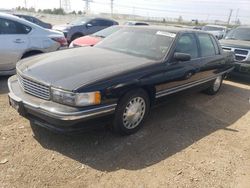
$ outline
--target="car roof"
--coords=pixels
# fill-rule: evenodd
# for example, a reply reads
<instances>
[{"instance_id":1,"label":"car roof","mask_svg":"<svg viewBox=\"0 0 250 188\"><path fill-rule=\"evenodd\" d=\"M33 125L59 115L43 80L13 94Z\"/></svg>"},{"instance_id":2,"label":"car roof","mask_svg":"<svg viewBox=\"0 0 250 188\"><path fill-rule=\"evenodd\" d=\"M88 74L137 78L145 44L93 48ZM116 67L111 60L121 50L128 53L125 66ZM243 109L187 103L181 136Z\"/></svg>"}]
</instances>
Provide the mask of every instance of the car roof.
<instances>
[{"instance_id":1,"label":"car roof","mask_svg":"<svg viewBox=\"0 0 250 188\"><path fill-rule=\"evenodd\" d=\"M36 17L28 15L22 14L13 14L16 16L21 17L25 17L36 18Z\"/></svg>"},{"instance_id":2,"label":"car roof","mask_svg":"<svg viewBox=\"0 0 250 188\"><path fill-rule=\"evenodd\" d=\"M87 16L84 18L88 18L90 20L99 19L111 21L116 22L115 20L107 18L99 17L93 17Z\"/></svg>"},{"instance_id":3,"label":"car roof","mask_svg":"<svg viewBox=\"0 0 250 188\"><path fill-rule=\"evenodd\" d=\"M164 31L174 33L176 34L179 33L191 32L196 33L202 33L211 34L205 31L197 30L191 29L193 28L188 28L172 26L139 26L141 27L135 26L130 26L125 28L143 29L147 30Z\"/></svg>"},{"instance_id":4,"label":"car roof","mask_svg":"<svg viewBox=\"0 0 250 188\"><path fill-rule=\"evenodd\" d=\"M26 20L17 16L10 14L0 12L0 17L7 19L9 19L13 21L16 21L28 26L35 28L43 29L42 27Z\"/></svg>"}]
</instances>

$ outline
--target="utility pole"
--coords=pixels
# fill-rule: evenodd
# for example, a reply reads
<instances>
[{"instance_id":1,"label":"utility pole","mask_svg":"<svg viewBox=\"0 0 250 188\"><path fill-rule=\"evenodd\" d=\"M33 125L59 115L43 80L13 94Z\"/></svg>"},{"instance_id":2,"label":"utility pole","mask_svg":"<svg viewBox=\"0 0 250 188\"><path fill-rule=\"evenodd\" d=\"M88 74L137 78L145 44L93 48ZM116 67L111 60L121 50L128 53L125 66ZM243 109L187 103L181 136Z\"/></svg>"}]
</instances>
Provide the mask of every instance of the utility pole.
<instances>
[{"instance_id":1,"label":"utility pole","mask_svg":"<svg viewBox=\"0 0 250 188\"><path fill-rule=\"evenodd\" d=\"M88 14L89 12L89 6L90 2L93 2L93 0L82 0L85 1L85 13Z\"/></svg>"},{"instance_id":2,"label":"utility pole","mask_svg":"<svg viewBox=\"0 0 250 188\"><path fill-rule=\"evenodd\" d=\"M113 4L114 0L111 0L111 15L113 18Z\"/></svg>"},{"instance_id":3,"label":"utility pole","mask_svg":"<svg viewBox=\"0 0 250 188\"><path fill-rule=\"evenodd\" d=\"M61 0L59 0L59 2L60 10L62 8L62 4Z\"/></svg>"},{"instance_id":4,"label":"utility pole","mask_svg":"<svg viewBox=\"0 0 250 188\"><path fill-rule=\"evenodd\" d=\"M24 3L26 9L27 7L27 0L24 0Z\"/></svg>"},{"instance_id":5,"label":"utility pole","mask_svg":"<svg viewBox=\"0 0 250 188\"><path fill-rule=\"evenodd\" d=\"M233 10L234 9L230 9L230 11L227 23L229 26L231 18Z\"/></svg>"},{"instance_id":6,"label":"utility pole","mask_svg":"<svg viewBox=\"0 0 250 188\"><path fill-rule=\"evenodd\" d=\"M238 20L239 9L238 7L236 14L235 20L235 24L236 24Z\"/></svg>"}]
</instances>

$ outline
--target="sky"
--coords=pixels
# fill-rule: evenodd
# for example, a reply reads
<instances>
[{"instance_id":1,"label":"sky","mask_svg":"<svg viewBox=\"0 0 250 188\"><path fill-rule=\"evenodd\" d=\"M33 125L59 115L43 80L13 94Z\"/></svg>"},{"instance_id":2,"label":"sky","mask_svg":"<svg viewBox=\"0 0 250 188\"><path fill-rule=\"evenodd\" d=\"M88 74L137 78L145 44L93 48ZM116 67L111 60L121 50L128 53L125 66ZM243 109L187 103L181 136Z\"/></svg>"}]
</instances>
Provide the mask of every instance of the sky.
<instances>
[{"instance_id":1,"label":"sky","mask_svg":"<svg viewBox=\"0 0 250 188\"><path fill-rule=\"evenodd\" d=\"M235 21L238 17L243 24L250 24L250 0L114 0L114 13L120 13L135 14L144 16L155 17L160 17L177 18L180 16L182 16L184 20L190 20L195 19L207 21L214 20L218 20L227 21L231 9L233 10L232 14L231 21ZM55 8L59 7L60 0L26 0L27 4L27 7L33 7L37 9ZM94 1L90 5L90 11L94 13L106 12L110 13L110 0L91 0ZM25 5L25 0L0 0L0 8L5 9L9 9ZM71 10L84 10L85 6L85 2L82 0L70 0Z\"/></svg>"}]
</instances>

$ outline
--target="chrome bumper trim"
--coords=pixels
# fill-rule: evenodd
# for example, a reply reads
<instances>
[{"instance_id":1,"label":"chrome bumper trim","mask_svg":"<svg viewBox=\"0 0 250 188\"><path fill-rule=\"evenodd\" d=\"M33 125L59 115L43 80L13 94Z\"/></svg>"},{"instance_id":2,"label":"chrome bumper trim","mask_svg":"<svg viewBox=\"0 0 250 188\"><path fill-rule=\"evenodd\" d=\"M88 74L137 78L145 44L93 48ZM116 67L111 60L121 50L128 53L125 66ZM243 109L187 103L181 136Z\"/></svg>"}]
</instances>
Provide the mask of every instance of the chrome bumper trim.
<instances>
[{"instance_id":1,"label":"chrome bumper trim","mask_svg":"<svg viewBox=\"0 0 250 188\"><path fill-rule=\"evenodd\" d=\"M96 116L113 112L115 109L117 105L116 103L103 106L93 106L93 108L75 112L64 112L58 111L51 107L43 107L36 104L34 104L28 101L25 101L14 94L14 93L11 86L11 81L8 80L9 94L8 94L11 99L19 103L22 103L26 109L29 109L34 111L39 114L40 114L59 120L82 120Z\"/></svg>"}]
</instances>

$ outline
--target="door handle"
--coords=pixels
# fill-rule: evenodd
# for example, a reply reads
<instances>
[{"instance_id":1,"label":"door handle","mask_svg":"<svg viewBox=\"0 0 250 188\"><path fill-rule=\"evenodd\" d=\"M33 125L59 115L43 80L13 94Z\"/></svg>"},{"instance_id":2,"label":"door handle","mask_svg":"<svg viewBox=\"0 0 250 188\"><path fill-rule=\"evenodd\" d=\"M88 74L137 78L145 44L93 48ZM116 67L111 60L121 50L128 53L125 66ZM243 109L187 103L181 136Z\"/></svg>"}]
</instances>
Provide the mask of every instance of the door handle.
<instances>
[{"instance_id":1,"label":"door handle","mask_svg":"<svg viewBox=\"0 0 250 188\"><path fill-rule=\"evenodd\" d=\"M15 41L14 39L14 43L19 43L17 44L24 43L24 41L20 39L16 39Z\"/></svg>"}]
</instances>

